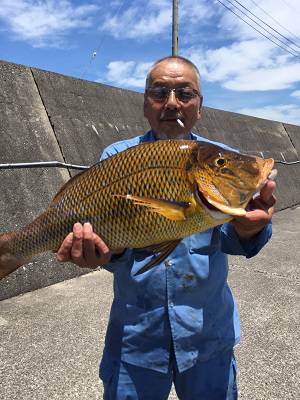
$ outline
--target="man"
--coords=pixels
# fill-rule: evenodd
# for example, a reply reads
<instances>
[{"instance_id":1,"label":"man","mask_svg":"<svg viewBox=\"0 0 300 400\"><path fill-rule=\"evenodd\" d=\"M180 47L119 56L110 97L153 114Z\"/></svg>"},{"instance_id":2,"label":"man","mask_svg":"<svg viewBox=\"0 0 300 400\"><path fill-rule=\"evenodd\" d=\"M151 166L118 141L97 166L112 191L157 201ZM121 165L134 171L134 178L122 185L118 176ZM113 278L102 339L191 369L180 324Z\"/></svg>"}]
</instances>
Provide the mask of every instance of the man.
<instances>
[{"instance_id":1,"label":"man","mask_svg":"<svg viewBox=\"0 0 300 400\"><path fill-rule=\"evenodd\" d=\"M246 216L236 218L231 222L184 239L164 262L144 274L134 277L130 272L143 266L144 250L122 249L116 254L112 254L101 238L93 233L91 224L75 224L73 232L67 236L57 254L58 261L72 261L82 267L94 267L101 265L114 273L114 299L111 311L103 357L100 368L100 376L104 383L104 400L144 399L155 400L167 399L173 382L179 399L186 400L232 400L237 398L236 379L236 370L233 347L239 340L239 318L233 297L227 283L228 263L226 254L238 254L251 257L258 253L271 236L271 218L273 213L275 184L269 181L256 199L252 201ZM199 72L191 62L181 57L168 57L155 63L148 74L144 99L144 114L153 129L142 136L114 144L103 151L102 159L139 143L160 139L183 139L206 140L190 132L201 115L202 99Z\"/></svg>"}]
</instances>

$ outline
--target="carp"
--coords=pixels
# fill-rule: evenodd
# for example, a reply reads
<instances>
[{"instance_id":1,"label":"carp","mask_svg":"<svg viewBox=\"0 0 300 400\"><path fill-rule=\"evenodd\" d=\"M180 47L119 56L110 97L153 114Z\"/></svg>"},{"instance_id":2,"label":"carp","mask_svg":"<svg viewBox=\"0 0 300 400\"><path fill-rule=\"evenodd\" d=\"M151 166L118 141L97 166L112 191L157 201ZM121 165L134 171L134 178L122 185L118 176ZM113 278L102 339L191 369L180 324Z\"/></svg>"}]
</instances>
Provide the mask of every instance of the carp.
<instances>
[{"instance_id":1,"label":"carp","mask_svg":"<svg viewBox=\"0 0 300 400\"><path fill-rule=\"evenodd\" d=\"M122 248L149 248L155 253L152 260L137 273L145 272L166 258L184 237L206 230L229 221L236 216L245 215L248 203L265 183L272 171L274 160L250 156L226 149L205 141L181 140L160 140L152 142L139 144L104 160L72 178L60 189L46 211L29 224L19 231L8 232L0 234L0 279L30 261L37 254L51 250L57 250L65 237L70 232L76 222L91 222L95 232L101 237L111 250Z\"/></svg>"}]
</instances>

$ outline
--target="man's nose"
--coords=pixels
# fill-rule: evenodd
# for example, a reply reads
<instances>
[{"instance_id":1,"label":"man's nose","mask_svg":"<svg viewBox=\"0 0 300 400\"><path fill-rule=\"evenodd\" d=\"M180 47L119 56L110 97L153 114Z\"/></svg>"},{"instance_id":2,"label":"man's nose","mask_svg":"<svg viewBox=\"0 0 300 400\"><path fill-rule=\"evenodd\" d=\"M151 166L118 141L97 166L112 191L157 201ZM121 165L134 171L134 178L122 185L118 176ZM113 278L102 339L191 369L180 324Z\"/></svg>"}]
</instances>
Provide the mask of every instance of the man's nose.
<instances>
[{"instance_id":1,"label":"man's nose","mask_svg":"<svg viewBox=\"0 0 300 400\"><path fill-rule=\"evenodd\" d=\"M170 109L177 109L179 108L179 104L175 94L175 91L173 90L171 90L168 97L167 98L165 104L165 108Z\"/></svg>"}]
</instances>

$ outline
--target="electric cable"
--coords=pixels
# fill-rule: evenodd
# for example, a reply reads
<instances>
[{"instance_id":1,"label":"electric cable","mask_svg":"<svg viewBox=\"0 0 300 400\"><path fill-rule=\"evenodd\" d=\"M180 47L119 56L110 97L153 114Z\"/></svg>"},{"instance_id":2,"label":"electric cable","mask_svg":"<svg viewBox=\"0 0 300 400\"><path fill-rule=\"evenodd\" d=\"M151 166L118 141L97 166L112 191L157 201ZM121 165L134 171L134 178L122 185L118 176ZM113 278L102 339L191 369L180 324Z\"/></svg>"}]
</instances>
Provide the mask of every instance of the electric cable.
<instances>
[{"instance_id":1,"label":"electric cable","mask_svg":"<svg viewBox=\"0 0 300 400\"><path fill-rule=\"evenodd\" d=\"M295 38L295 39L300 41L300 38L294 34L294 33L289 30L284 26L276 19L269 13L265 10L255 1L253 0L249 0L258 8L271 19L279 26ZM299 47L298 44L297 47Z\"/></svg>"},{"instance_id":2,"label":"electric cable","mask_svg":"<svg viewBox=\"0 0 300 400\"><path fill-rule=\"evenodd\" d=\"M286 48L277 43L269 37L267 36L252 25L244 19L242 17L229 7L220 0L215 0L217 1L221 4L227 9L235 15L245 23L257 32L268 40L275 44L276 46L280 48L297 58L299 58L299 55L293 53Z\"/></svg>"},{"instance_id":3,"label":"electric cable","mask_svg":"<svg viewBox=\"0 0 300 400\"><path fill-rule=\"evenodd\" d=\"M292 43L292 44L300 49L300 47L293 41L288 38L284 35L283 35L259 17L252 12L246 7L243 4L236 0L233 0L249 13L265 25L277 34L287 41ZM254 22L257 23L248 16L244 13L244 14ZM230 0L226 0L228 1L234 6ZM280 39L281 43L285 44L285 42L282 42ZM290 44L289 46L288 44L287 46L291 48ZM262 29L266 29L264 28L262 27ZM296 51L298 52L298 50L294 50ZM238 6L237 9L239 9ZM241 10L240 11L243 13ZM295 49L291 49L293 50Z\"/></svg>"}]
</instances>

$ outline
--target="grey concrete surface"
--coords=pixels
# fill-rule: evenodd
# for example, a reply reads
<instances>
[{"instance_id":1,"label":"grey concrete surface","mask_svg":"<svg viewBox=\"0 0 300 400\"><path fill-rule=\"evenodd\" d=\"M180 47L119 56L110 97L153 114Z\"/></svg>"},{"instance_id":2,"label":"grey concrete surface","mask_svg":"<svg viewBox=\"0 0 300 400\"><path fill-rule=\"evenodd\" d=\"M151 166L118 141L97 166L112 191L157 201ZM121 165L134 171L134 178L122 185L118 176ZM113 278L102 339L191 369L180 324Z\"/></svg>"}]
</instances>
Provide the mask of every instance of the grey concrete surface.
<instances>
[{"instance_id":1,"label":"grey concrete surface","mask_svg":"<svg viewBox=\"0 0 300 400\"><path fill-rule=\"evenodd\" d=\"M64 162L57 140L53 131L30 69L22 66L0 62L0 163L39 161L43 160L48 161L52 159ZM0 170L0 232L20 229L31 221L45 209L55 193L70 176L67 170L49 168L30 170L26 169L18 170ZM67 279L81 273L80 269L75 267L63 268L55 268L59 265L54 262L54 258L48 255L38 258L6 279L2 280L0 284L0 300L9 297Z\"/></svg>"},{"instance_id":2,"label":"grey concrete surface","mask_svg":"<svg viewBox=\"0 0 300 400\"><path fill-rule=\"evenodd\" d=\"M101 152L110 143L125 139L142 133L150 127L143 117L143 94L93 82L90 82L40 70L32 69L33 75L46 111L48 115L65 159L72 163L82 163L86 165L90 165L98 161Z\"/></svg>"},{"instance_id":3,"label":"grey concrete surface","mask_svg":"<svg viewBox=\"0 0 300 400\"><path fill-rule=\"evenodd\" d=\"M96 271L89 274L45 288L0 302L0 398L7 400L42 400L46 399L69 400L77 399L86 400L102 398L102 387L98 379L98 362L102 352L104 337L112 294L112 282L111 275L104 271ZM239 371L238 379L241 399L250 400L298 400L300 396L299 356L300 352L299 340L300 324L299 294L300 226L300 207L279 212L274 216L274 233L272 239L259 255L252 259L231 257L230 282L240 307L243 337L242 342L237 348ZM169 399L176 400L176 396L173 390Z\"/></svg>"},{"instance_id":4,"label":"grey concrete surface","mask_svg":"<svg viewBox=\"0 0 300 400\"><path fill-rule=\"evenodd\" d=\"M89 165L95 163L104 147L113 142L140 134L149 128L147 121L143 117L143 94L129 91L97 83L82 80L7 62L0 61L0 163L59 160L72 163ZM196 132L211 139L226 143L244 152L293 161L300 158L300 127L204 107L202 118L195 128ZM0 170L1 193L0 198L0 232L19 229L39 215L47 206L61 186L75 172L59 169L49 168L47 169ZM82 270L74 266L60 267L49 253L39 257L0 282L0 300L71 278L82 274ZM277 210L300 204L300 164L292 166L278 166L277 191Z\"/></svg>"}]
</instances>

